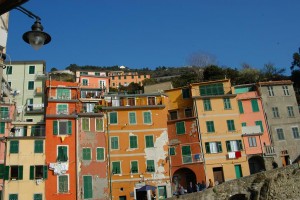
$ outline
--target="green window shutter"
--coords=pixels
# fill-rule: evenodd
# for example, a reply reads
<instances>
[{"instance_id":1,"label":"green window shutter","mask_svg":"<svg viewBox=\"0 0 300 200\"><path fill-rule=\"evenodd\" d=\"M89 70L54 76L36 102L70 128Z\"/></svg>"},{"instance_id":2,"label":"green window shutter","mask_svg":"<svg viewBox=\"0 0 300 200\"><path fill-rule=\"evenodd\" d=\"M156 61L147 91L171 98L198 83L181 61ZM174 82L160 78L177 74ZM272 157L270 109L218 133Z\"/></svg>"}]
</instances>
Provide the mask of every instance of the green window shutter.
<instances>
[{"instance_id":1,"label":"green window shutter","mask_svg":"<svg viewBox=\"0 0 300 200\"><path fill-rule=\"evenodd\" d=\"M129 120L130 124L136 124L136 114L134 112L130 112L129 115Z\"/></svg>"},{"instance_id":2,"label":"green window shutter","mask_svg":"<svg viewBox=\"0 0 300 200\"><path fill-rule=\"evenodd\" d=\"M35 66L29 66L29 74L34 74L35 72Z\"/></svg>"},{"instance_id":3,"label":"green window shutter","mask_svg":"<svg viewBox=\"0 0 300 200\"><path fill-rule=\"evenodd\" d=\"M5 132L5 122L0 122L0 134L4 134Z\"/></svg>"},{"instance_id":4,"label":"green window shutter","mask_svg":"<svg viewBox=\"0 0 300 200\"><path fill-rule=\"evenodd\" d=\"M143 115L144 119L144 123L147 124L151 124L152 122L151 117L151 113L149 112L144 112Z\"/></svg>"},{"instance_id":5,"label":"green window shutter","mask_svg":"<svg viewBox=\"0 0 300 200\"><path fill-rule=\"evenodd\" d=\"M91 149L89 148L83 148L82 150L83 156L83 160L91 160Z\"/></svg>"},{"instance_id":6,"label":"green window shutter","mask_svg":"<svg viewBox=\"0 0 300 200\"><path fill-rule=\"evenodd\" d=\"M9 194L9 200L18 200L18 194Z\"/></svg>"},{"instance_id":7,"label":"green window shutter","mask_svg":"<svg viewBox=\"0 0 300 200\"><path fill-rule=\"evenodd\" d=\"M253 99L251 100L252 110L254 112L259 112L259 109L257 99Z\"/></svg>"},{"instance_id":8,"label":"green window shutter","mask_svg":"<svg viewBox=\"0 0 300 200\"><path fill-rule=\"evenodd\" d=\"M35 166L30 166L30 176L29 174L30 180L34 180L34 170Z\"/></svg>"},{"instance_id":9,"label":"green window shutter","mask_svg":"<svg viewBox=\"0 0 300 200\"><path fill-rule=\"evenodd\" d=\"M57 161L64 162L66 162L68 160L67 151L67 147L65 146L59 146L58 148L58 152Z\"/></svg>"},{"instance_id":10,"label":"green window shutter","mask_svg":"<svg viewBox=\"0 0 300 200\"><path fill-rule=\"evenodd\" d=\"M246 122L242 122L242 127L246 127L247 126Z\"/></svg>"},{"instance_id":11,"label":"green window shutter","mask_svg":"<svg viewBox=\"0 0 300 200\"><path fill-rule=\"evenodd\" d=\"M58 121L53 121L53 135L58 135Z\"/></svg>"},{"instance_id":12,"label":"green window shutter","mask_svg":"<svg viewBox=\"0 0 300 200\"><path fill-rule=\"evenodd\" d=\"M175 155L175 148L174 147L170 147L169 152L170 155Z\"/></svg>"},{"instance_id":13,"label":"green window shutter","mask_svg":"<svg viewBox=\"0 0 300 200\"><path fill-rule=\"evenodd\" d=\"M96 118L96 131L103 131L104 130L103 123L103 118Z\"/></svg>"},{"instance_id":14,"label":"green window shutter","mask_svg":"<svg viewBox=\"0 0 300 200\"><path fill-rule=\"evenodd\" d=\"M70 135L72 134L72 121L68 121L68 127L67 132L68 130L67 134Z\"/></svg>"},{"instance_id":15,"label":"green window shutter","mask_svg":"<svg viewBox=\"0 0 300 200\"><path fill-rule=\"evenodd\" d=\"M104 148L97 148L97 160L104 160Z\"/></svg>"},{"instance_id":16,"label":"green window shutter","mask_svg":"<svg viewBox=\"0 0 300 200\"><path fill-rule=\"evenodd\" d=\"M119 148L118 145L118 137L111 137L111 149L118 149Z\"/></svg>"},{"instance_id":17,"label":"green window shutter","mask_svg":"<svg viewBox=\"0 0 300 200\"><path fill-rule=\"evenodd\" d=\"M221 142L217 142L217 146L218 152L222 152L222 146Z\"/></svg>"},{"instance_id":18,"label":"green window shutter","mask_svg":"<svg viewBox=\"0 0 300 200\"><path fill-rule=\"evenodd\" d=\"M120 174L121 173L121 169L120 162L112 162L112 173L115 174Z\"/></svg>"},{"instance_id":19,"label":"green window shutter","mask_svg":"<svg viewBox=\"0 0 300 200\"><path fill-rule=\"evenodd\" d=\"M23 178L23 166L21 165L19 166L18 167L18 180L22 180Z\"/></svg>"},{"instance_id":20,"label":"green window shutter","mask_svg":"<svg viewBox=\"0 0 300 200\"><path fill-rule=\"evenodd\" d=\"M10 168L9 166L5 166L4 176L4 180L9 180L9 176Z\"/></svg>"},{"instance_id":21,"label":"green window shutter","mask_svg":"<svg viewBox=\"0 0 300 200\"><path fill-rule=\"evenodd\" d=\"M240 114L243 114L244 112L243 105L241 100L238 100L238 105Z\"/></svg>"},{"instance_id":22,"label":"green window shutter","mask_svg":"<svg viewBox=\"0 0 300 200\"><path fill-rule=\"evenodd\" d=\"M182 89L182 93L183 99L190 98L190 93L189 88L184 88L186 89Z\"/></svg>"},{"instance_id":23,"label":"green window shutter","mask_svg":"<svg viewBox=\"0 0 300 200\"><path fill-rule=\"evenodd\" d=\"M34 200L43 200L42 194L34 194Z\"/></svg>"},{"instance_id":24,"label":"green window shutter","mask_svg":"<svg viewBox=\"0 0 300 200\"><path fill-rule=\"evenodd\" d=\"M130 136L130 148L137 148L137 136Z\"/></svg>"},{"instance_id":25,"label":"green window shutter","mask_svg":"<svg viewBox=\"0 0 300 200\"><path fill-rule=\"evenodd\" d=\"M28 81L28 90L33 90L34 88L34 81Z\"/></svg>"},{"instance_id":26,"label":"green window shutter","mask_svg":"<svg viewBox=\"0 0 300 200\"><path fill-rule=\"evenodd\" d=\"M152 135L150 136L145 136L146 140L146 148L150 148L155 146L154 145L153 136Z\"/></svg>"},{"instance_id":27,"label":"green window shutter","mask_svg":"<svg viewBox=\"0 0 300 200\"><path fill-rule=\"evenodd\" d=\"M4 164L0 164L0 179L3 179L4 177L5 172L5 168Z\"/></svg>"},{"instance_id":28,"label":"green window shutter","mask_svg":"<svg viewBox=\"0 0 300 200\"><path fill-rule=\"evenodd\" d=\"M180 122L176 122L176 132L178 135L183 134L185 134L185 125L184 121Z\"/></svg>"},{"instance_id":29,"label":"green window shutter","mask_svg":"<svg viewBox=\"0 0 300 200\"><path fill-rule=\"evenodd\" d=\"M231 152L232 151L231 148L230 141L226 141L226 144L227 152Z\"/></svg>"},{"instance_id":30,"label":"green window shutter","mask_svg":"<svg viewBox=\"0 0 300 200\"><path fill-rule=\"evenodd\" d=\"M64 193L68 192L68 176L66 175L60 175L59 178L59 193Z\"/></svg>"},{"instance_id":31,"label":"green window shutter","mask_svg":"<svg viewBox=\"0 0 300 200\"><path fill-rule=\"evenodd\" d=\"M214 126L214 122L212 121L207 121L206 124L207 128L207 132L212 133L210 132L215 132Z\"/></svg>"},{"instance_id":32,"label":"green window shutter","mask_svg":"<svg viewBox=\"0 0 300 200\"><path fill-rule=\"evenodd\" d=\"M235 130L234 121L235 120L227 120L227 123L228 131L234 131Z\"/></svg>"},{"instance_id":33,"label":"green window shutter","mask_svg":"<svg viewBox=\"0 0 300 200\"><path fill-rule=\"evenodd\" d=\"M209 155L210 151L210 146L209 142L206 142L205 145L206 153L208 153Z\"/></svg>"},{"instance_id":34,"label":"green window shutter","mask_svg":"<svg viewBox=\"0 0 300 200\"><path fill-rule=\"evenodd\" d=\"M237 142L239 150L243 150L242 140L241 142L241 140L237 140Z\"/></svg>"},{"instance_id":35,"label":"green window shutter","mask_svg":"<svg viewBox=\"0 0 300 200\"><path fill-rule=\"evenodd\" d=\"M43 140L35 140L34 143L35 141L34 148L34 153L43 153Z\"/></svg>"},{"instance_id":36,"label":"green window shutter","mask_svg":"<svg viewBox=\"0 0 300 200\"><path fill-rule=\"evenodd\" d=\"M224 105L224 109L231 109L231 103L229 98L224 98L223 101Z\"/></svg>"},{"instance_id":37,"label":"green window shutter","mask_svg":"<svg viewBox=\"0 0 300 200\"><path fill-rule=\"evenodd\" d=\"M48 177L48 167L49 166L45 165L43 167L43 179L47 179Z\"/></svg>"},{"instance_id":38,"label":"green window shutter","mask_svg":"<svg viewBox=\"0 0 300 200\"><path fill-rule=\"evenodd\" d=\"M19 151L19 141L10 141L10 153L18 153Z\"/></svg>"},{"instance_id":39,"label":"green window shutter","mask_svg":"<svg viewBox=\"0 0 300 200\"><path fill-rule=\"evenodd\" d=\"M82 118L82 130L87 131L89 131L89 119L87 118Z\"/></svg>"},{"instance_id":40,"label":"green window shutter","mask_svg":"<svg viewBox=\"0 0 300 200\"><path fill-rule=\"evenodd\" d=\"M110 119L110 124L117 124L118 123L117 120L117 112L111 112L110 114L109 121Z\"/></svg>"},{"instance_id":41,"label":"green window shutter","mask_svg":"<svg viewBox=\"0 0 300 200\"><path fill-rule=\"evenodd\" d=\"M131 161L131 173L138 173L138 162L136 161Z\"/></svg>"},{"instance_id":42,"label":"green window shutter","mask_svg":"<svg viewBox=\"0 0 300 200\"><path fill-rule=\"evenodd\" d=\"M190 146L182 146L181 152L182 154L182 159L183 163L191 163L192 161L191 151Z\"/></svg>"},{"instance_id":43,"label":"green window shutter","mask_svg":"<svg viewBox=\"0 0 300 200\"><path fill-rule=\"evenodd\" d=\"M155 169L154 160L147 160L147 172L155 172Z\"/></svg>"},{"instance_id":44,"label":"green window shutter","mask_svg":"<svg viewBox=\"0 0 300 200\"><path fill-rule=\"evenodd\" d=\"M255 121L255 125L260 126L261 130L261 132L264 132L262 121Z\"/></svg>"},{"instance_id":45,"label":"green window shutter","mask_svg":"<svg viewBox=\"0 0 300 200\"><path fill-rule=\"evenodd\" d=\"M93 189L92 180L92 176L83 176L84 188L84 199L88 199L93 198Z\"/></svg>"}]
</instances>

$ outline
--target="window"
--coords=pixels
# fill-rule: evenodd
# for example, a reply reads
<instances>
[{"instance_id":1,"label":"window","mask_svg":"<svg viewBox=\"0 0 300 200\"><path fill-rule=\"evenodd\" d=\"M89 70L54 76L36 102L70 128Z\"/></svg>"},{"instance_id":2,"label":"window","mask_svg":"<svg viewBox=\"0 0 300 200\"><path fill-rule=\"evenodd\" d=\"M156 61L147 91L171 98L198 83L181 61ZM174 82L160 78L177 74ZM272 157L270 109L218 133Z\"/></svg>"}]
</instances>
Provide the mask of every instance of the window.
<instances>
[{"instance_id":1,"label":"window","mask_svg":"<svg viewBox=\"0 0 300 200\"><path fill-rule=\"evenodd\" d=\"M203 100L204 104L204 111L211 111L212 109L210 99L205 99Z\"/></svg>"},{"instance_id":2,"label":"window","mask_svg":"<svg viewBox=\"0 0 300 200\"><path fill-rule=\"evenodd\" d=\"M115 78L114 76L111 77L113 81ZM114 86L114 83L113 84Z\"/></svg>"},{"instance_id":3,"label":"window","mask_svg":"<svg viewBox=\"0 0 300 200\"><path fill-rule=\"evenodd\" d=\"M90 122L89 124L90 120L89 118L82 118L82 130L85 131L89 131L90 129Z\"/></svg>"},{"instance_id":4,"label":"window","mask_svg":"<svg viewBox=\"0 0 300 200\"><path fill-rule=\"evenodd\" d=\"M29 66L29 74L35 74L35 66Z\"/></svg>"},{"instance_id":5,"label":"window","mask_svg":"<svg viewBox=\"0 0 300 200\"><path fill-rule=\"evenodd\" d=\"M117 124L118 123L117 112L110 112L109 114L109 118L110 124Z\"/></svg>"},{"instance_id":6,"label":"window","mask_svg":"<svg viewBox=\"0 0 300 200\"><path fill-rule=\"evenodd\" d=\"M104 130L104 124L103 126L104 123L103 118L96 118L96 131L98 131L103 132Z\"/></svg>"},{"instance_id":7,"label":"window","mask_svg":"<svg viewBox=\"0 0 300 200\"><path fill-rule=\"evenodd\" d=\"M234 120L227 120L227 123L228 131L234 131L235 129Z\"/></svg>"},{"instance_id":8,"label":"window","mask_svg":"<svg viewBox=\"0 0 300 200\"><path fill-rule=\"evenodd\" d=\"M284 85L286 86L282 86L283 91L285 96L289 96L290 95L289 92L288 86Z\"/></svg>"},{"instance_id":9,"label":"window","mask_svg":"<svg viewBox=\"0 0 300 200\"><path fill-rule=\"evenodd\" d=\"M174 155L176 155L175 148L176 147L170 147L169 152L169 154L173 156Z\"/></svg>"},{"instance_id":10,"label":"window","mask_svg":"<svg viewBox=\"0 0 300 200\"><path fill-rule=\"evenodd\" d=\"M144 124L152 124L151 113L152 112L147 111L149 112L143 112L143 120Z\"/></svg>"},{"instance_id":11,"label":"window","mask_svg":"<svg viewBox=\"0 0 300 200\"><path fill-rule=\"evenodd\" d=\"M176 122L176 132L178 135L185 134L185 122L183 121L181 122Z\"/></svg>"},{"instance_id":12,"label":"window","mask_svg":"<svg viewBox=\"0 0 300 200\"><path fill-rule=\"evenodd\" d=\"M279 118L280 117L278 107L272 107L272 111L274 119L275 118Z\"/></svg>"},{"instance_id":13,"label":"window","mask_svg":"<svg viewBox=\"0 0 300 200\"><path fill-rule=\"evenodd\" d=\"M277 128L279 129L276 129L278 140L284 140L285 139L283 129L281 128Z\"/></svg>"},{"instance_id":14,"label":"window","mask_svg":"<svg viewBox=\"0 0 300 200\"><path fill-rule=\"evenodd\" d=\"M28 81L28 90L34 90L34 81Z\"/></svg>"},{"instance_id":15,"label":"window","mask_svg":"<svg viewBox=\"0 0 300 200\"><path fill-rule=\"evenodd\" d=\"M99 88L100 88L104 89L106 86L106 82L104 80L100 80L99 83Z\"/></svg>"},{"instance_id":16,"label":"window","mask_svg":"<svg viewBox=\"0 0 300 200\"><path fill-rule=\"evenodd\" d=\"M182 89L182 93L183 99L191 98L190 97L190 92L189 88L184 88L186 89Z\"/></svg>"},{"instance_id":17,"label":"window","mask_svg":"<svg viewBox=\"0 0 300 200\"><path fill-rule=\"evenodd\" d=\"M34 153L43 153L44 141L42 140L35 140L34 143Z\"/></svg>"},{"instance_id":18,"label":"window","mask_svg":"<svg viewBox=\"0 0 300 200\"><path fill-rule=\"evenodd\" d=\"M269 96L274 96L273 86L268 86L267 88Z\"/></svg>"},{"instance_id":19,"label":"window","mask_svg":"<svg viewBox=\"0 0 300 200\"><path fill-rule=\"evenodd\" d=\"M208 85L200 86L200 95L203 96L220 95L224 95L224 91L223 84L221 83L217 84L212 84Z\"/></svg>"},{"instance_id":20,"label":"window","mask_svg":"<svg viewBox=\"0 0 300 200\"><path fill-rule=\"evenodd\" d=\"M4 179L5 168L4 164L0 164L0 179Z\"/></svg>"},{"instance_id":21,"label":"window","mask_svg":"<svg viewBox=\"0 0 300 200\"><path fill-rule=\"evenodd\" d=\"M190 146L183 146L181 147L182 155L182 162L185 163L191 163L192 161L191 149Z\"/></svg>"},{"instance_id":22,"label":"window","mask_svg":"<svg viewBox=\"0 0 300 200\"><path fill-rule=\"evenodd\" d=\"M243 114L244 112L243 105L241 100L238 100L238 105L240 114Z\"/></svg>"},{"instance_id":23,"label":"window","mask_svg":"<svg viewBox=\"0 0 300 200\"><path fill-rule=\"evenodd\" d=\"M226 141L226 144L227 152L234 152L243 150L242 141L240 140L235 140L231 141Z\"/></svg>"},{"instance_id":24,"label":"window","mask_svg":"<svg viewBox=\"0 0 300 200\"><path fill-rule=\"evenodd\" d=\"M247 123L246 122L242 122L241 126L242 124L242 127L246 127L247 125Z\"/></svg>"},{"instance_id":25,"label":"window","mask_svg":"<svg viewBox=\"0 0 300 200\"><path fill-rule=\"evenodd\" d=\"M71 93L70 89L64 88L57 88L57 99L71 99Z\"/></svg>"},{"instance_id":26,"label":"window","mask_svg":"<svg viewBox=\"0 0 300 200\"><path fill-rule=\"evenodd\" d=\"M104 154L105 156L105 149L101 147L99 147L96 149L97 153L96 151L97 156L97 160L100 161L104 161L105 159Z\"/></svg>"},{"instance_id":27,"label":"window","mask_svg":"<svg viewBox=\"0 0 300 200\"><path fill-rule=\"evenodd\" d=\"M155 105L155 97L149 97L147 98L148 100L148 105Z\"/></svg>"},{"instance_id":28,"label":"window","mask_svg":"<svg viewBox=\"0 0 300 200\"><path fill-rule=\"evenodd\" d=\"M185 117L188 117L186 118L191 117L192 117L192 109L190 108L186 108L185 111Z\"/></svg>"},{"instance_id":29,"label":"window","mask_svg":"<svg viewBox=\"0 0 300 200\"><path fill-rule=\"evenodd\" d=\"M299 139L300 137L299 136L299 132L298 127L292 127L293 136L295 139Z\"/></svg>"},{"instance_id":30,"label":"window","mask_svg":"<svg viewBox=\"0 0 300 200\"><path fill-rule=\"evenodd\" d=\"M7 200L18 200L18 194L9 194L9 199Z\"/></svg>"},{"instance_id":31,"label":"window","mask_svg":"<svg viewBox=\"0 0 300 200\"><path fill-rule=\"evenodd\" d=\"M8 82L7 82L10 87L12 87L12 83L10 81Z\"/></svg>"},{"instance_id":32,"label":"window","mask_svg":"<svg viewBox=\"0 0 300 200\"><path fill-rule=\"evenodd\" d=\"M118 137L111 137L111 149L119 149L119 146Z\"/></svg>"},{"instance_id":33,"label":"window","mask_svg":"<svg viewBox=\"0 0 300 200\"><path fill-rule=\"evenodd\" d=\"M288 117L294 117L294 115L293 106L288 106L287 109L288 113Z\"/></svg>"},{"instance_id":34,"label":"window","mask_svg":"<svg viewBox=\"0 0 300 200\"><path fill-rule=\"evenodd\" d=\"M3 122L0 122L0 134L4 134L5 132L5 124L7 123Z\"/></svg>"},{"instance_id":35,"label":"window","mask_svg":"<svg viewBox=\"0 0 300 200\"><path fill-rule=\"evenodd\" d=\"M42 194L34 194L33 199L34 200L43 200L43 198Z\"/></svg>"},{"instance_id":36,"label":"window","mask_svg":"<svg viewBox=\"0 0 300 200\"><path fill-rule=\"evenodd\" d=\"M231 109L231 105L230 100L229 98L225 98L223 99L224 107L225 110Z\"/></svg>"},{"instance_id":37,"label":"window","mask_svg":"<svg viewBox=\"0 0 300 200\"><path fill-rule=\"evenodd\" d=\"M150 148L154 147L153 135L147 135L146 137L145 135L146 147L146 148Z\"/></svg>"},{"instance_id":38,"label":"window","mask_svg":"<svg viewBox=\"0 0 300 200\"><path fill-rule=\"evenodd\" d=\"M7 107L0 107L0 117L1 119L5 119L9 118L9 108Z\"/></svg>"},{"instance_id":39,"label":"window","mask_svg":"<svg viewBox=\"0 0 300 200\"><path fill-rule=\"evenodd\" d=\"M18 153L19 151L19 141L10 141L10 153Z\"/></svg>"},{"instance_id":40,"label":"window","mask_svg":"<svg viewBox=\"0 0 300 200\"><path fill-rule=\"evenodd\" d=\"M259 112L259 108L257 99L253 99L251 100L252 110L254 112Z\"/></svg>"},{"instance_id":41,"label":"window","mask_svg":"<svg viewBox=\"0 0 300 200\"><path fill-rule=\"evenodd\" d=\"M118 76L119 81L121 78L121 76Z\"/></svg>"},{"instance_id":42,"label":"window","mask_svg":"<svg viewBox=\"0 0 300 200\"><path fill-rule=\"evenodd\" d=\"M34 166L30 166L30 174L29 176L30 180L39 179L47 179L48 173L47 175L48 169L47 165L36 165Z\"/></svg>"},{"instance_id":43,"label":"window","mask_svg":"<svg viewBox=\"0 0 300 200\"><path fill-rule=\"evenodd\" d=\"M127 105L132 106L136 105L135 104L135 98L133 97L129 98L127 98Z\"/></svg>"},{"instance_id":44,"label":"window","mask_svg":"<svg viewBox=\"0 0 300 200\"><path fill-rule=\"evenodd\" d=\"M83 193L84 199L88 199L93 198L93 191L92 176L83 176Z\"/></svg>"},{"instance_id":45,"label":"window","mask_svg":"<svg viewBox=\"0 0 300 200\"><path fill-rule=\"evenodd\" d=\"M100 76L100 72L95 72L95 76Z\"/></svg>"},{"instance_id":46,"label":"window","mask_svg":"<svg viewBox=\"0 0 300 200\"><path fill-rule=\"evenodd\" d=\"M72 121L53 121L53 135L71 135L72 133Z\"/></svg>"},{"instance_id":47,"label":"window","mask_svg":"<svg viewBox=\"0 0 300 200\"><path fill-rule=\"evenodd\" d=\"M84 71L80 72L80 75L88 75L88 72L82 72Z\"/></svg>"},{"instance_id":48,"label":"window","mask_svg":"<svg viewBox=\"0 0 300 200\"><path fill-rule=\"evenodd\" d=\"M129 137L130 141L130 148L137 148L137 136L131 136Z\"/></svg>"},{"instance_id":49,"label":"window","mask_svg":"<svg viewBox=\"0 0 300 200\"><path fill-rule=\"evenodd\" d=\"M255 121L255 125L258 126L260 126L261 131L263 134L264 130L262 121Z\"/></svg>"},{"instance_id":50,"label":"window","mask_svg":"<svg viewBox=\"0 0 300 200\"><path fill-rule=\"evenodd\" d=\"M69 189L69 176L67 175L59 175L58 178L58 193L68 193Z\"/></svg>"},{"instance_id":51,"label":"window","mask_svg":"<svg viewBox=\"0 0 300 200\"><path fill-rule=\"evenodd\" d=\"M68 146L57 146L57 161L60 162L67 162L68 160Z\"/></svg>"},{"instance_id":52,"label":"window","mask_svg":"<svg viewBox=\"0 0 300 200\"><path fill-rule=\"evenodd\" d=\"M83 160L91 160L92 155L91 154L91 148L83 148L82 151L82 156Z\"/></svg>"},{"instance_id":53,"label":"window","mask_svg":"<svg viewBox=\"0 0 300 200\"><path fill-rule=\"evenodd\" d=\"M210 133L215 132L214 126L214 122L212 121L207 121L206 124L207 128L207 132Z\"/></svg>"},{"instance_id":54,"label":"window","mask_svg":"<svg viewBox=\"0 0 300 200\"><path fill-rule=\"evenodd\" d=\"M23 166L21 165L16 165L14 166L5 166L5 170L4 179L7 180L22 180L23 178Z\"/></svg>"},{"instance_id":55,"label":"window","mask_svg":"<svg viewBox=\"0 0 300 200\"><path fill-rule=\"evenodd\" d=\"M137 123L136 120L136 113L134 112L129 112L129 124L136 124Z\"/></svg>"},{"instance_id":56,"label":"window","mask_svg":"<svg viewBox=\"0 0 300 200\"><path fill-rule=\"evenodd\" d=\"M88 79L82 79L82 85L84 86L88 86Z\"/></svg>"},{"instance_id":57,"label":"window","mask_svg":"<svg viewBox=\"0 0 300 200\"><path fill-rule=\"evenodd\" d=\"M222 146L221 142L206 142L205 145L206 153L210 154L211 153L218 153L222 152Z\"/></svg>"},{"instance_id":58,"label":"window","mask_svg":"<svg viewBox=\"0 0 300 200\"><path fill-rule=\"evenodd\" d=\"M256 139L255 137L248 137L249 148L250 147L256 147L257 146Z\"/></svg>"},{"instance_id":59,"label":"window","mask_svg":"<svg viewBox=\"0 0 300 200\"><path fill-rule=\"evenodd\" d=\"M131 161L131 173L138 173L138 161Z\"/></svg>"},{"instance_id":60,"label":"window","mask_svg":"<svg viewBox=\"0 0 300 200\"><path fill-rule=\"evenodd\" d=\"M154 160L148 160L146 161L147 167L147 172L155 172L155 169Z\"/></svg>"},{"instance_id":61,"label":"window","mask_svg":"<svg viewBox=\"0 0 300 200\"><path fill-rule=\"evenodd\" d=\"M68 114L68 104L57 104L57 114Z\"/></svg>"},{"instance_id":62,"label":"window","mask_svg":"<svg viewBox=\"0 0 300 200\"><path fill-rule=\"evenodd\" d=\"M8 75L12 74L12 66L7 66L6 69L6 74Z\"/></svg>"},{"instance_id":63,"label":"window","mask_svg":"<svg viewBox=\"0 0 300 200\"><path fill-rule=\"evenodd\" d=\"M178 119L177 115L178 117L177 112L178 111L171 111L169 112L170 116L170 120L174 120Z\"/></svg>"},{"instance_id":64,"label":"window","mask_svg":"<svg viewBox=\"0 0 300 200\"><path fill-rule=\"evenodd\" d=\"M112 162L112 174L121 174L121 165L120 161L115 161L117 162Z\"/></svg>"}]
</instances>

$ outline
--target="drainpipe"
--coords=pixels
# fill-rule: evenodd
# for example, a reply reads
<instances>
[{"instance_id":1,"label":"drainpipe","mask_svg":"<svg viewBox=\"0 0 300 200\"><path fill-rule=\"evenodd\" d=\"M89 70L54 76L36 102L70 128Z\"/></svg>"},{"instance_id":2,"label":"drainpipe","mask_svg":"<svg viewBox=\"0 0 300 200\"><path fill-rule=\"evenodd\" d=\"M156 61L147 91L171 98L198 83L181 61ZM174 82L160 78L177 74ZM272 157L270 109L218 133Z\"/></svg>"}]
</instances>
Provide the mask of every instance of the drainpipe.
<instances>
[{"instance_id":1,"label":"drainpipe","mask_svg":"<svg viewBox=\"0 0 300 200\"><path fill-rule=\"evenodd\" d=\"M107 144L108 160L107 169L108 173L107 173L109 177L109 194L110 192L109 196L110 200L112 200L112 182L111 178L112 174L111 168L110 157L110 144L109 129L108 113L108 111L106 111L106 121L107 141L108 141Z\"/></svg>"},{"instance_id":2,"label":"drainpipe","mask_svg":"<svg viewBox=\"0 0 300 200\"><path fill-rule=\"evenodd\" d=\"M76 137L75 143L76 147L76 154L75 152L76 158L76 175L77 173L76 180L76 185L77 195L77 199L80 199L80 195L79 182L79 156L78 157L79 150L78 152L79 147L78 142L79 144L78 139L79 139L78 128L78 115L76 118L76 133L75 131Z\"/></svg>"}]
</instances>

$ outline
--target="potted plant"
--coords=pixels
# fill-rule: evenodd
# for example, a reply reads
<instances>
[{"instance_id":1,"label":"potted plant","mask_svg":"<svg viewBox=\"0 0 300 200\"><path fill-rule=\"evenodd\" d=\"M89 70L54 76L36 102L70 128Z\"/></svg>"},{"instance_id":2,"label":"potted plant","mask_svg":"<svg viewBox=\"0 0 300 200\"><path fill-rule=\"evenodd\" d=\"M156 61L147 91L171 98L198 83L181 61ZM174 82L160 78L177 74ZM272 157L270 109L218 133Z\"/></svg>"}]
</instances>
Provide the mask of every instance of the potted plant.
<instances>
[{"instance_id":1,"label":"potted plant","mask_svg":"<svg viewBox=\"0 0 300 200\"><path fill-rule=\"evenodd\" d=\"M95 105L94 108L94 112L97 113L102 112L102 106L100 105Z\"/></svg>"}]
</instances>

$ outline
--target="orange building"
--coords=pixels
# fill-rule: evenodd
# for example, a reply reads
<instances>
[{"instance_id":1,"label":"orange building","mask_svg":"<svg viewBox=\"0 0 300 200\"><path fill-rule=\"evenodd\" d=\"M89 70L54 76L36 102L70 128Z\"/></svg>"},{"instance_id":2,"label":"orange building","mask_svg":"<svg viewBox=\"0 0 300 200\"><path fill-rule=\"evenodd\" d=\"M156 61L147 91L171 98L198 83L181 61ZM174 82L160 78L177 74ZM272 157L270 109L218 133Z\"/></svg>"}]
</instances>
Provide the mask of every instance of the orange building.
<instances>
[{"instance_id":1,"label":"orange building","mask_svg":"<svg viewBox=\"0 0 300 200\"><path fill-rule=\"evenodd\" d=\"M180 185L187 189L191 181L194 187L196 183L202 183L202 181L205 181L205 174L203 160L203 155L201 149L200 136L198 130L198 126L196 118L193 107L193 101L189 87L184 87L182 88L178 88L165 91L166 95L168 95L169 101L168 111L169 109L168 118L168 127L169 145L170 169L172 178L173 188L173 193Z\"/></svg>"},{"instance_id":2,"label":"orange building","mask_svg":"<svg viewBox=\"0 0 300 200\"><path fill-rule=\"evenodd\" d=\"M46 161L49 169L48 178L45 182L45 191L46 199L67 199L72 200L77 199L77 190L78 180L76 170L77 166L76 147L76 125L77 111L79 110L78 99L78 83L57 81L48 81L46 83L46 93L47 97L46 104L46 113L45 117L46 129L46 143L45 147Z\"/></svg>"},{"instance_id":3,"label":"orange building","mask_svg":"<svg viewBox=\"0 0 300 200\"><path fill-rule=\"evenodd\" d=\"M106 96L107 106L102 108L106 114L106 119L108 119L106 132L108 137L108 144L109 180L111 199L138 199L151 198L151 194L156 193L156 199L171 197L171 192L169 172L168 147L167 120L165 120L167 116L167 108L168 98L164 95L158 93L156 94L120 95L110 95Z\"/></svg>"},{"instance_id":4,"label":"orange building","mask_svg":"<svg viewBox=\"0 0 300 200\"><path fill-rule=\"evenodd\" d=\"M237 94L237 98L239 109L241 125L242 125L242 133L245 150L248 160L251 175L252 174L268 169L272 169L272 161L274 160L273 155L275 155L274 147L271 145L271 141L266 122L261 98L259 97L257 89L255 84L244 85L234 86L234 93Z\"/></svg>"},{"instance_id":5,"label":"orange building","mask_svg":"<svg viewBox=\"0 0 300 200\"><path fill-rule=\"evenodd\" d=\"M112 72L108 72L108 76L110 79L110 87L113 88L118 88L120 85L127 86L131 83L133 82L142 85L142 81L146 79L150 79L150 75L140 75L136 72L132 72L116 71L110 71Z\"/></svg>"},{"instance_id":6,"label":"orange building","mask_svg":"<svg viewBox=\"0 0 300 200\"><path fill-rule=\"evenodd\" d=\"M106 76L106 72L85 71L76 71L76 82L79 83L80 83L81 91L81 96L89 98L90 97L100 98L101 94L103 96L104 93L108 93L109 91L109 77ZM91 93L90 94L90 89L94 90L96 92Z\"/></svg>"}]
</instances>

